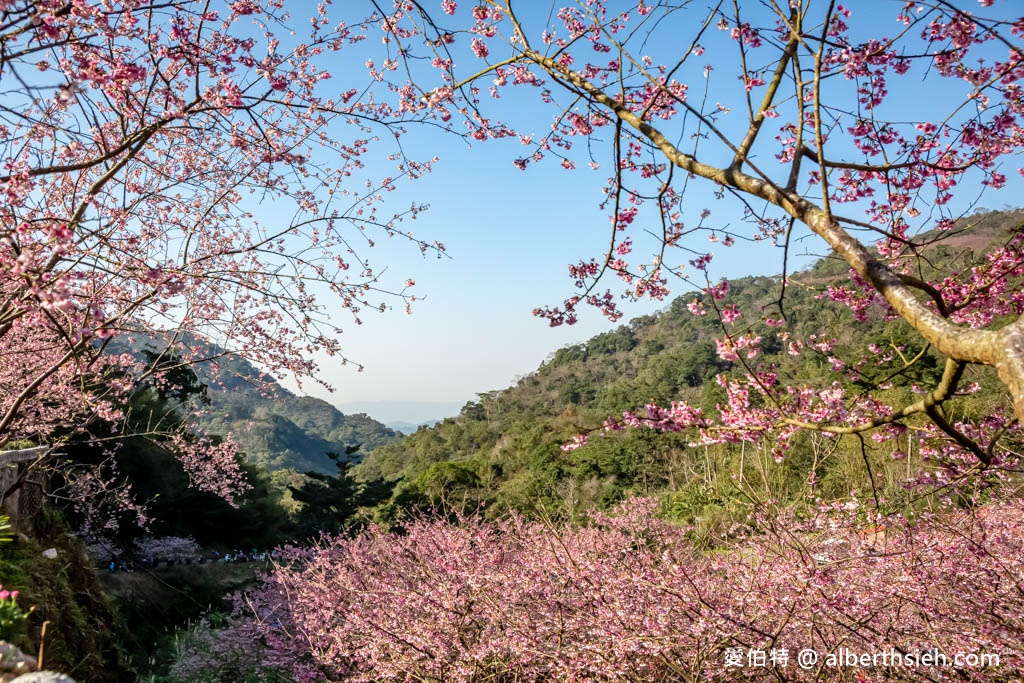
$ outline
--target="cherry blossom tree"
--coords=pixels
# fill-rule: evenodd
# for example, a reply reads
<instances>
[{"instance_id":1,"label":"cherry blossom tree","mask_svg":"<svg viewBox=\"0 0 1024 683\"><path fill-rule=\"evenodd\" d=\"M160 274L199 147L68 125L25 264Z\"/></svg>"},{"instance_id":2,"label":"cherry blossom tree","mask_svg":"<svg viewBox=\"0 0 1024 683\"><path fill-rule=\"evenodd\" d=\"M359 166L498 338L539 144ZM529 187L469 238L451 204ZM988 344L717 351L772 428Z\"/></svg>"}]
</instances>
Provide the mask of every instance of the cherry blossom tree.
<instances>
[{"instance_id":1,"label":"cherry blossom tree","mask_svg":"<svg viewBox=\"0 0 1024 683\"><path fill-rule=\"evenodd\" d=\"M397 0L381 23L390 55L382 76L394 80L405 110L429 112L469 139L515 138L527 151L510 159L521 169L552 161L570 172L586 164L606 170L607 248L599 257L569 266L577 291L561 305L535 311L552 324L572 324L585 303L618 320L616 295L597 289L605 278L621 278L627 298L665 298L674 279L704 290L689 306L692 315L717 315L722 329L717 352L737 369L718 378L725 398L713 412L683 402L629 412L606 427L641 426L692 433L695 443L766 442L781 460L801 430L893 442L909 430L931 456L970 469L1018 470L1020 421L1024 416L1023 228L1013 226L968 267L936 273L930 249L970 230L969 210L978 197L1008 185L1022 144L1023 21L1010 3L864 3L614 2L593 0L543 6L497 0L425 4ZM760 501L712 554L697 549L688 531L660 520L651 501L629 501L612 515L592 513L586 523L562 526L510 516L496 522L413 520L399 534L376 528L309 549L292 549L242 609L267 647L266 663L291 670L297 680L921 680L1002 680L1020 667L1020 491L1007 486L1008 502L915 515L909 510L887 515L856 500L807 502L782 511ZM842 356L827 329L800 338L790 329L784 295L768 310L743 309L729 299L729 283L711 280L707 237L723 251L743 240L779 245L784 291L790 246L804 229L850 267L847 280L824 282L819 295L849 309L853 320L902 320L921 338L913 356L865 342L864 357ZM793 355L821 354L833 374L820 380L790 381L760 354L768 334ZM982 418L952 417L952 400L974 390L969 366L982 366L1002 383L1000 402ZM906 403L893 402L888 382L933 349L946 359L941 376ZM942 664L926 655L1000 654L1001 665ZM842 650L890 657L862 669L827 663ZM518 118L539 108L553 114L553 125L538 135ZM742 208L742 219L717 221L718 199L732 197ZM812 649L819 659L800 663L784 655Z\"/></svg>"},{"instance_id":2,"label":"cherry blossom tree","mask_svg":"<svg viewBox=\"0 0 1024 683\"><path fill-rule=\"evenodd\" d=\"M606 277L622 279L626 298L665 298L674 279L704 290L688 307L693 315L717 315L722 327L718 353L738 370L718 377L725 398L712 414L685 402L629 412L606 427L641 426L692 433L695 443L767 442L781 460L801 430L892 441L912 426L921 449L965 469L1018 469L1019 421L1024 415L1024 328L1021 323L1024 228L1013 227L968 268L936 274L929 249L966 231L964 195L1003 188L1021 145L1021 19L990 2L962 6L943 0L848 7L832 2L697 3L580 1L562 8L489 0L425 4L396 0L381 21L388 58L369 65L374 76L393 81L402 111L431 116L473 141L516 138L527 151L509 160L522 169L551 160L569 172L588 164L605 171L609 238L602 256L569 266L578 291L561 305L535 311L552 324L572 324L585 303L618 320L616 295L597 289ZM888 513L856 501L812 501L786 511L760 501L713 554L697 549L688 531L659 519L652 501L634 501L572 527L508 516L496 522L412 520L398 534L376 528L312 548L288 549L262 588L241 604L271 666L289 669L297 680L737 680L1002 679L1020 666L1020 500L994 503L969 513L949 507L936 514ZM706 237L726 251L742 240L781 245L780 266L786 272L790 245L802 229L815 236L851 269L846 282L826 281L819 295L849 309L854 320L902 320L921 338L916 357L869 345L862 358L843 356L825 329L800 339L789 326L784 295L768 310L745 310L729 299L729 283L712 281ZM967 366L983 366L997 375L1006 395L982 419L951 418L948 402L973 390ZM833 370L830 379L792 382L760 355L768 334L793 355L820 354ZM946 359L940 377L905 404L887 400L888 380L909 368L932 348ZM924 663L923 653L1000 655L1002 666ZM862 671L827 664L842 649L891 657ZM535 135L518 118L539 108L553 113L553 126ZM742 206L741 218L727 223L714 217L726 196ZM810 649L821 658L808 667L782 655Z\"/></svg>"},{"instance_id":3,"label":"cherry blossom tree","mask_svg":"<svg viewBox=\"0 0 1024 683\"><path fill-rule=\"evenodd\" d=\"M131 388L176 364L208 360L210 346L247 357L269 372L313 376L315 352L325 352L345 363L337 337L342 325L396 302L410 304L412 283L388 285L364 254L381 237L400 237L424 252L443 253L443 245L420 241L399 225L403 217L415 217L422 206L383 209L380 201L398 182L429 172L432 161L406 158L398 139L416 113L393 110L360 65L355 78L338 84L328 66L353 74L347 60L362 60L360 43L378 23L373 17L349 23L331 18L327 2L308 8L312 16L290 17L281 1L194 2L17 1L0 3L0 157L0 184L5 195L0 218L0 445L24 438L45 441L56 429L66 433L98 419L116 421ZM184 454L183 461L196 483L221 493L239 481L231 447ZM103 353L112 340L137 334L161 339L155 362L145 363L135 354ZM371 148L388 164L363 164Z\"/></svg>"},{"instance_id":4,"label":"cherry blossom tree","mask_svg":"<svg viewBox=\"0 0 1024 683\"><path fill-rule=\"evenodd\" d=\"M401 1L384 24L387 42L412 84L405 108L432 110L458 132L477 140L518 137L525 151L511 160L522 169L546 161L573 171L584 164L604 170L604 206L610 215L606 249L597 257L568 267L578 290L562 304L534 311L553 325L572 324L585 303L596 307L613 321L621 316L615 293L598 289L609 277L622 279L625 299L665 299L673 283L704 290L690 307L694 315L717 314L722 322L719 355L739 365L739 375L721 381L730 398L714 416L682 402L665 409L653 405L609 423L609 429L636 424L694 432L699 443L750 441L771 433L777 457L783 458L794 434L804 429L892 438L914 414L923 416L943 446L983 466L1006 465L998 440L1016 431L1024 414L1024 301L1022 290L1024 231L1017 226L968 267L935 274L930 249L971 227L958 219L1020 172L1024 20L1013 3L932 1L845 6L836 2L738 3L580 1L548 10L498 0L441 3L439 8ZM852 391L840 381L816 386L792 383L756 359L767 336L775 336L795 354L817 352L828 358L838 379L858 379L864 364L880 361L886 351L865 348L863 358L836 358L826 339L796 339L788 328L784 293L770 310L742 310L728 300L728 282L714 283L709 274L712 257L742 240L777 245L784 292L791 242L807 232L850 267L846 283L830 283L823 295L851 309L856 320L874 316L902 319L921 337L917 351L937 350L946 360L941 378L906 403L876 400L877 391ZM944 405L971 387L964 370L971 365L993 368L1006 392L1005 404L980 426L950 420ZM553 125L538 135L529 132L538 120L519 117L539 108L553 115ZM724 199L732 199L743 215L716 220ZM889 364L897 375L913 362L912 355Z\"/></svg>"},{"instance_id":5,"label":"cherry blossom tree","mask_svg":"<svg viewBox=\"0 0 1024 683\"><path fill-rule=\"evenodd\" d=\"M744 538L729 551L709 554L695 550L686 530L657 519L657 502L632 499L610 515L594 513L588 525L572 529L514 517L495 523L418 520L399 534L377 529L310 549L290 549L259 591L240 603L240 614L256 615L248 629L266 643L265 664L291 671L296 680L407 681L554 680L558 681L745 680L1001 680L1021 666L1021 545L1019 504L994 504L978 516L960 514L914 524L892 519L885 532L849 533L856 515L847 501L825 506L803 520L766 517L756 510ZM844 652L877 657L870 665L837 664ZM816 661L796 660L802 650L814 650ZM982 663L981 654L1000 658Z\"/></svg>"}]
</instances>

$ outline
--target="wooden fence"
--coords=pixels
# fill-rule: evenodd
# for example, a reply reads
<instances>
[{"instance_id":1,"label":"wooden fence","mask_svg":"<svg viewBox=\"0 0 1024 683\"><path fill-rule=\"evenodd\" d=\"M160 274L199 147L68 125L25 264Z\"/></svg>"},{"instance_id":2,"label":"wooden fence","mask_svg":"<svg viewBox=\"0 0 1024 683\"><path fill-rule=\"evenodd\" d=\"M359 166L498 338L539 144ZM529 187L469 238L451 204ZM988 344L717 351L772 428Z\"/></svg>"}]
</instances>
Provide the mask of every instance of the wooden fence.
<instances>
[{"instance_id":1,"label":"wooden fence","mask_svg":"<svg viewBox=\"0 0 1024 683\"><path fill-rule=\"evenodd\" d=\"M30 466L39 459L45 456L49 449L45 446L0 452L0 508L0 514L8 515L16 529L28 531L32 529L33 518L38 514L44 504L45 494L44 485L45 479L40 469L29 470Z\"/></svg>"}]
</instances>

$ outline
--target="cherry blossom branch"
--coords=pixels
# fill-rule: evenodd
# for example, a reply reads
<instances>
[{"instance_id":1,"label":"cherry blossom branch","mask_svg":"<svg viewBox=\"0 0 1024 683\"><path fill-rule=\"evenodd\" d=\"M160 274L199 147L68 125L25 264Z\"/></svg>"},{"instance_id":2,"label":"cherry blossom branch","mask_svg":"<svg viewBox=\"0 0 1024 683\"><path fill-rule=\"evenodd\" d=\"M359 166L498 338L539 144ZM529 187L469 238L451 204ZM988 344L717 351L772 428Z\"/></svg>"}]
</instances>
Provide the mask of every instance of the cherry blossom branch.
<instances>
[{"instance_id":1,"label":"cherry blossom branch","mask_svg":"<svg viewBox=\"0 0 1024 683\"><path fill-rule=\"evenodd\" d=\"M775 98L786 71L795 57L800 40L800 17L795 8L790 18L791 25L791 33L771 79L768 83L762 102L746 133L736 150L731 167L738 170L748 160L750 151L766 118L765 113L773 106Z\"/></svg>"},{"instance_id":2,"label":"cherry blossom branch","mask_svg":"<svg viewBox=\"0 0 1024 683\"><path fill-rule=\"evenodd\" d=\"M828 243L859 274L867 279L905 319L942 353L966 361L1006 368L999 376L1023 372L1015 365L1001 360L1000 345L1005 352L1017 353L1008 335L973 329L964 329L949 323L922 305L899 279L864 247L822 210L801 197L781 189L771 183L750 176L736 169L725 169L707 165L680 151L658 130L578 74L533 51L527 50L523 54L549 71L563 78L597 102L611 110L622 120L651 141L674 164L683 170L761 198L783 209L792 216L805 223ZM1012 395L1017 411L1024 416L1024 391ZM1024 373L1016 380L1024 385ZM1024 362L1024 355L1017 362Z\"/></svg>"}]
</instances>

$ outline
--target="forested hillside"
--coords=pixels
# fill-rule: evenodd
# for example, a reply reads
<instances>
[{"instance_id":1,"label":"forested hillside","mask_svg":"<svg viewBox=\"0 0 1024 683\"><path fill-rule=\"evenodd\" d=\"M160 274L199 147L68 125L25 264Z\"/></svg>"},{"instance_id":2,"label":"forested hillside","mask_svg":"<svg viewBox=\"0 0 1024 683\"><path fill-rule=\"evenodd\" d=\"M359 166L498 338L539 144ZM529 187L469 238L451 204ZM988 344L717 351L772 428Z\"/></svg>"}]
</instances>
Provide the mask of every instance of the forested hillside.
<instances>
[{"instance_id":1,"label":"forested hillside","mask_svg":"<svg viewBox=\"0 0 1024 683\"><path fill-rule=\"evenodd\" d=\"M400 438L398 433L365 414L344 415L326 401L311 397L300 397L277 385L272 394L265 395L255 392L211 390L209 408L197 415L197 421L207 431L218 434L231 433L251 462L269 470L292 469L300 472L315 471L329 474L335 471L335 463L325 456L326 452L344 453L347 446L361 445L360 455Z\"/></svg>"},{"instance_id":2,"label":"forested hillside","mask_svg":"<svg viewBox=\"0 0 1024 683\"><path fill-rule=\"evenodd\" d=\"M704 294L682 295L660 314L641 317L584 343L557 349L542 366L507 389L482 393L456 416L373 451L355 470L358 477L400 480L388 515L404 507L434 503L481 506L496 516L506 509L569 516L595 506L606 506L631 494L661 494L678 514L688 518L729 508L728 499L745 495L742 485L754 479L783 499L804 490L808 469L817 477L816 494L826 498L872 489L872 474L865 470L858 440L808 435L782 465L774 462L767 443L756 446L691 446L692 434L659 433L645 429L595 436L586 447L567 451L559 447L580 433L597 430L607 418L651 404L664 405L685 400L710 412L726 402L726 392L715 376L756 371L782 372L820 390L837 383L897 400L911 398L918 386L936 382L942 371L937 355L913 336L905 322L874 314L858 322L849 307L832 301L848 270L838 259L823 258L810 269L789 276L781 306L782 277L747 277L729 282L727 298L721 303ZM964 219L940 244L924 248L922 261L937 270L954 270L1002 239L1024 218L1021 212L990 212ZM722 332L715 305L762 312L759 319L739 319L739 330L763 336L759 356L739 361L724 361L714 341ZM895 465L890 448L870 449L876 486L887 487L894 503L906 497L898 483L923 468L942 468L942 462L909 458ZM972 368L970 377L982 383L983 391L958 405L959 410L981 410L997 390L991 373ZM882 349L881 360L851 368L836 359L861 357L869 347ZM806 349L798 356L789 354L789 337L818 340L818 348ZM787 334L779 335L768 321L785 318ZM905 369L893 363L913 360ZM697 302L704 313L690 312Z\"/></svg>"},{"instance_id":3,"label":"forested hillside","mask_svg":"<svg viewBox=\"0 0 1024 683\"><path fill-rule=\"evenodd\" d=\"M197 381L204 386L197 399L190 403L192 423L207 433L220 436L232 435L251 464L271 471L290 469L300 472L313 471L333 475L337 465L325 453L345 453L347 448L358 445L357 458L381 445L396 441L401 435L365 414L343 414L328 402L314 397L296 395L243 358L228 354L216 344L187 336L182 342L198 357L211 359L192 364ZM158 359L166 346L157 334L133 335L131 353ZM172 355L163 362L174 362Z\"/></svg>"}]
</instances>

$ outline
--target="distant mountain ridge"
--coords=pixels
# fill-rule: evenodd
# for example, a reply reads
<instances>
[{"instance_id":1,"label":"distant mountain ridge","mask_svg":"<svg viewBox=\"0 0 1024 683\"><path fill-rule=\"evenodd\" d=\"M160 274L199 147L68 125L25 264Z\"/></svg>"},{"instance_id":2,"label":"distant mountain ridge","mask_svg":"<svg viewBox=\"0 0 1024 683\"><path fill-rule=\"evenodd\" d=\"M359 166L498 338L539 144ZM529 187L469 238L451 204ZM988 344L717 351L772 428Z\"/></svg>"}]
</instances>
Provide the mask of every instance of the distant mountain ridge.
<instances>
[{"instance_id":1,"label":"distant mountain ridge","mask_svg":"<svg viewBox=\"0 0 1024 683\"><path fill-rule=\"evenodd\" d=\"M439 419L416 423L401 421L391 421L386 423L386 426L404 435L410 434L422 427L431 427L442 420Z\"/></svg>"},{"instance_id":2,"label":"distant mountain ridge","mask_svg":"<svg viewBox=\"0 0 1024 683\"><path fill-rule=\"evenodd\" d=\"M337 472L336 463L327 456L326 452L345 453L348 446L361 446L352 458L357 461L379 446L398 441L402 435L365 414L344 414L328 402L318 398L297 396L245 359L234 355L224 355L224 350L211 342L189 337L182 341L205 357L216 359L198 362L193 368L199 379L207 388L209 403L198 408L191 417L199 427L209 434L223 435L230 434L241 447L250 462L269 470L294 469L300 472L313 471L331 475ZM158 333L133 334L131 339L122 339L117 346L136 354L163 349Z\"/></svg>"}]
</instances>

